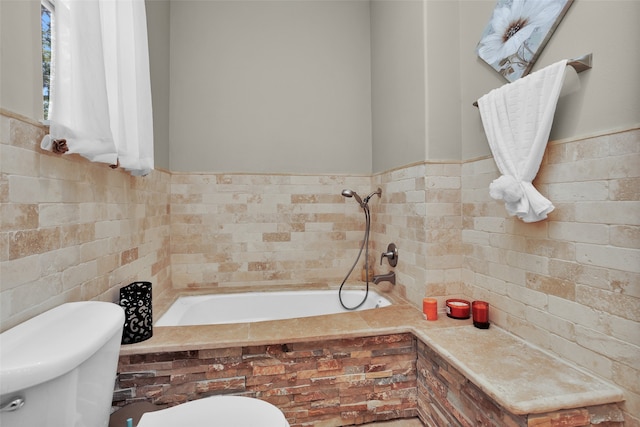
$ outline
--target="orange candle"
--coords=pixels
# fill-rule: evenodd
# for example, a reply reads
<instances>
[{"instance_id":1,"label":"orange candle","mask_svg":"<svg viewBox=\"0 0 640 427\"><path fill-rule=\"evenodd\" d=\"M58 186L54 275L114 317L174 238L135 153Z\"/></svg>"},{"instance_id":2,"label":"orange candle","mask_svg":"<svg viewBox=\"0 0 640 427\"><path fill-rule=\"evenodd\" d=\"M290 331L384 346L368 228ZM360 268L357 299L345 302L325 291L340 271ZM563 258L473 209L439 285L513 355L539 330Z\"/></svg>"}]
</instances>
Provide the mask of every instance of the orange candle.
<instances>
[{"instance_id":1,"label":"orange candle","mask_svg":"<svg viewBox=\"0 0 640 427\"><path fill-rule=\"evenodd\" d=\"M427 320L437 320L438 317L437 312L437 300L434 298L423 298L423 312Z\"/></svg>"}]
</instances>

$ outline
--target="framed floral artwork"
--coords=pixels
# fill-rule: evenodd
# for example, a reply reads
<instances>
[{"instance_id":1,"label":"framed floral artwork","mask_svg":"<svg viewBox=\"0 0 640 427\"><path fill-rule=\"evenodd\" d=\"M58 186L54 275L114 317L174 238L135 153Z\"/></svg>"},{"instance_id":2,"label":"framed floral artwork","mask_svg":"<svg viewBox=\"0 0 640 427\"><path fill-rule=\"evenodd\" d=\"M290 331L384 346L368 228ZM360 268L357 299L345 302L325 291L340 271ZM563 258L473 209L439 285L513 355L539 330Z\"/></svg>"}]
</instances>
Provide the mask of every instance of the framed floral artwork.
<instances>
[{"instance_id":1,"label":"framed floral artwork","mask_svg":"<svg viewBox=\"0 0 640 427\"><path fill-rule=\"evenodd\" d=\"M478 56L507 79L512 82L528 74L551 36L571 5L574 0L498 0L491 18L484 31L476 49Z\"/></svg>"}]
</instances>

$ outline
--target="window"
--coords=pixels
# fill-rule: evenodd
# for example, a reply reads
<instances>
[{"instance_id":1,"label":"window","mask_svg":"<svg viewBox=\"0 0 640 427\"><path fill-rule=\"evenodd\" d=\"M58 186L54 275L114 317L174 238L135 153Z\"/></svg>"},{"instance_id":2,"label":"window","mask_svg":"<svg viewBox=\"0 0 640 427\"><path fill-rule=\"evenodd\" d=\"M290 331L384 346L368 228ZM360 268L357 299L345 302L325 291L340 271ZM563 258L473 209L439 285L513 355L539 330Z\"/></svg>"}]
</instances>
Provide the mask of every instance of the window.
<instances>
[{"instance_id":1,"label":"window","mask_svg":"<svg viewBox=\"0 0 640 427\"><path fill-rule=\"evenodd\" d=\"M52 32L51 27L54 8L52 0L43 0L41 4L41 27L42 49L42 58L43 92L43 104L44 120L48 120L49 116L50 85L51 79L52 44Z\"/></svg>"},{"instance_id":2,"label":"window","mask_svg":"<svg viewBox=\"0 0 640 427\"><path fill-rule=\"evenodd\" d=\"M41 140L41 148L62 153L78 154L92 161L120 166L135 175L145 175L153 169L153 130L146 16L144 0L55 0L55 11L52 0L40 0L42 5L41 13L43 54L43 108L50 132ZM59 148L63 142L65 150Z\"/></svg>"}]
</instances>

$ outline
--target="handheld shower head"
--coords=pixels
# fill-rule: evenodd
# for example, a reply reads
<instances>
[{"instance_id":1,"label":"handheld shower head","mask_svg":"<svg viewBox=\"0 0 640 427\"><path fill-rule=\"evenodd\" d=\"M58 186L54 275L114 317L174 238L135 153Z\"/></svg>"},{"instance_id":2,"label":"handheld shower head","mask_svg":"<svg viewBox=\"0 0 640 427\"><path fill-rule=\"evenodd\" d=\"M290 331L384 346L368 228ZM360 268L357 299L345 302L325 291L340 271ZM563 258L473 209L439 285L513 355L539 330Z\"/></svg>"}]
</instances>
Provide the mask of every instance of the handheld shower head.
<instances>
[{"instance_id":1,"label":"handheld shower head","mask_svg":"<svg viewBox=\"0 0 640 427\"><path fill-rule=\"evenodd\" d=\"M342 196L350 198L352 197L356 199L356 200L360 205L360 206L364 207L364 204L362 200L359 195L355 192L351 190L347 189L346 189L342 191Z\"/></svg>"},{"instance_id":2,"label":"handheld shower head","mask_svg":"<svg viewBox=\"0 0 640 427\"><path fill-rule=\"evenodd\" d=\"M382 193L382 192L381 188L378 188L378 189L370 194L364 198L364 200L360 198L360 196L354 191L347 189L343 190L342 192L342 196L351 198L351 197L355 198L362 208L365 208L368 204L369 201L372 196L377 194L380 198Z\"/></svg>"}]
</instances>

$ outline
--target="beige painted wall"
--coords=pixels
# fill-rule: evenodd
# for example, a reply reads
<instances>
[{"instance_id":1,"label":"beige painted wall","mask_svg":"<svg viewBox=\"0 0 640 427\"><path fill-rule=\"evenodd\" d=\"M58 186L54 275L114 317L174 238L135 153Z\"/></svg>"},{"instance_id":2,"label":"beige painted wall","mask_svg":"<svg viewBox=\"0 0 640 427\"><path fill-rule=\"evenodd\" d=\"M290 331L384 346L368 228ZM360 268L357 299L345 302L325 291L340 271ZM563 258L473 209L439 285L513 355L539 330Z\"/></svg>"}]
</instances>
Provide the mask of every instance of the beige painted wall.
<instances>
[{"instance_id":1,"label":"beige painted wall","mask_svg":"<svg viewBox=\"0 0 640 427\"><path fill-rule=\"evenodd\" d=\"M369 173L371 169L371 132L369 2L283 1L204 1L172 1L171 6L171 170L188 171Z\"/></svg>"},{"instance_id":2,"label":"beige painted wall","mask_svg":"<svg viewBox=\"0 0 640 427\"><path fill-rule=\"evenodd\" d=\"M411 0L404 2L374 1L369 22L369 2L260 1L222 2L181 0L152 1L148 4L157 159L158 166L175 170L375 173L424 160L472 159L490 154L478 111L472 101L507 82L475 55L475 47L495 5L495 0ZM640 122L640 81L637 77L640 55L636 45L640 32L635 20L640 14L640 1L575 1L540 57L535 70L558 60L593 52L595 68L580 75L581 89L560 99L551 138L557 140L637 126ZM41 113L38 0L3 1L0 5L2 60L0 64L0 106L9 110L39 120ZM381 20L380 11L395 3L399 10ZM380 43L380 35L394 33L396 37ZM415 10L417 14L400 18L408 10ZM211 44L200 44L201 39L212 39ZM426 46L426 60L422 54L420 45ZM417 39L407 42L406 34ZM215 7L215 15L205 13Z\"/></svg>"},{"instance_id":3,"label":"beige painted wall","mask_svg":"<svg viewBox=\"0 0 640 427\"><path fill-rule=\"evenodd\" d=\"M169 0L146 0L146 7L148 30L149 56L150 63L154 128L154 167L169 170L170 165L169 152L169 136L170 78L169 74L170 66L170 4Z\"/></svg>"},{"instance_id":4,"label":"beige painted wall","mask_svg":"<svg viewBox=\"0 0 640 427\"><path fill-rule=\"evenodd\" d=\"M373 163L373 172L377 173L425 160L459 160L461 155L459 41L458 30L459 3L445 0L411 0L398 2L394 0L373 0L371 4L372 85Z\"/></svg>"},{"instance_id":5,"label":"beige painted wall","mask_svg":"<svg viewBox=\"0 0 640 427\"><path fill-rule=\"evenodd\" d=\"M460 4L446 0L426 0L425 16L426 74L426 98L428 103L426 121L428 148L425 160L456 160L461 158L460 85L460 51L458 20Z\"/></svg>"},{"instance_id":6,"label":"beige painted wall","mask_svg":"<svg viewBox=\"0 0 640 427\"><path fill-rule=\"evenodd\" d=\"M43 111L41 61L40 14L40 1L2 0L0 6L0 106L27 117L37 120L43 119Z\"/></svg>"},{"instance_id":7,"label":"beige painted wall","mask_svg":"<svg viewBox=\"0 0 640 427\"><path fill-rule=\"evenodd\" d=\"M587 53L593 53L593 69L580 74L581 88L559 100L550 139L555 140L600 134L609 130L626 129L640 124L640 81L638 74L640 55L637 44L640 39L640 27L636 24L640 13L640 1L575 1L560 24L535 65L534 71L563 59L577 57ZM494 0L460 1L460 51L462 146L462 159L470 159L490 154L478 110L471 105L473 101L495 88L508 82L476 56L475 48L484 27L488 21L495 5Z\"/></svg>"},{"instance_id":8,"label":"beige painted wall","mask_svg":"<svg viewBox=\"0 0 640 427\"><path fill-rule=\"evenodd\" d=\"M1 0L0 5L0 107L31 119L40 120L43 116L42 82L41 67L40 0ZM169 169L169 0L151 0L146 2L147 8L153 103L154 115L155 168Z\"/></svg>"},{"instance_id":9,"label":"beige painted wall","mask_svg":"<svg viewBox=\"0 0 640 427\"><path fill-rule=\"evenodd\" d=\"M378 172L420 161L426 157L427 141L425 124L426 105L425 98L425 62L423 5L422 1L395 2L384 0L371 1L371 37L372 115L373 134L372 139L373 161L373 171Z\"/></svg>"}]
</instances>

